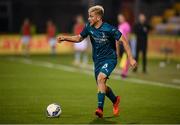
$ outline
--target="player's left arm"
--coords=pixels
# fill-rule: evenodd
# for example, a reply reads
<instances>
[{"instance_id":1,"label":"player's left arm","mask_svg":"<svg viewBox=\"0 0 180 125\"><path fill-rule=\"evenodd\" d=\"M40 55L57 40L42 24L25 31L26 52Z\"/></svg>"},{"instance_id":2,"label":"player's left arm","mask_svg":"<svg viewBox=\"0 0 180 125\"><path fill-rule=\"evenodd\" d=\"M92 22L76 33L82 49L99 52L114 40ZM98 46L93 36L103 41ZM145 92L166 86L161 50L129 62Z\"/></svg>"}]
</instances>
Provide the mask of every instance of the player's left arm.
<instances>
[{"instance_id":1,"label":"player's left arm","mask_svg":"<svg viewBox=\"0 0 180 125\"><path fill-rule=\"evenodd\" d=\"M124 48L128 56L130 63L131 67L134 68L138 65L137 64L134 58L133 57L129 44L125 37L122 35L121 36L119 40L119 42L122 41Z\"/></svg>"}]
</instances>

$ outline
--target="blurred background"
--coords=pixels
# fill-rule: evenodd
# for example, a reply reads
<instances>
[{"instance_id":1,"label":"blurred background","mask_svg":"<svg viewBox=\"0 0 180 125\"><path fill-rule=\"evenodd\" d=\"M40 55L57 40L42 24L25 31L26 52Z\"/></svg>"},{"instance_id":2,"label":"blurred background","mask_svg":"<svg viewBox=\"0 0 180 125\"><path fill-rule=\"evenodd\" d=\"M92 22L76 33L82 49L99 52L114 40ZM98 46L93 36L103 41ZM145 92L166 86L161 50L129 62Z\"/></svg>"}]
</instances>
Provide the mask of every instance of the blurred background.
<instances>
[{"instance_id":1,"label":"blurred background","mask_svg":"<svg viewBox=\"0 0 180 125\"><path fill-rule=\"evenodd\" d=\"M159 0L155 1L151 0L126 0L128 1L114 0L110 1L106 0L78 0L74 1L68 0L56 0L50 1L34 0L30 1L16 0L1 0L0 5L0 34L1 32L0 41L0 54L20 54L21 48L20 40L17 36L22 35L22 26L25 19L29 20L31 28L30 35L32 35L31 43L30 52L35 52L35 48L40 53L49 53L43 49L48 49L48 46L45 45L45 41L43 35L47 34L47 24L48 20L52 20L55 25L56 29L55 33L58 34L62 33L73 34L73 27L75 23L75 19L78 14L82 14L86 22L88 15L87 11L90 6L98 4L103 6L105 9L105 13L104 20L114 25L114 26L118 26L117 14L121 13L125 16L132 29L134 24L138 21L138 13L144 13L151 28L148 46L149 50L148 55L158 56L167 54L171 57L178 58L180 53L179 46L180 24L180 15L179 17L180 5L178 0ZM60 53L64 50L60 50L57 46L57 52ZM163 52L163 48L165 50L169 50L168 52ZM10 40L12 36L14 40ZM37 41L40 41L39 45ZM37 43L38 45L33 45Z\"/></svg>"},{"instance_id":2,"label":"blurred background","mask_svg":"<svg viewBox=\"0 0 180 125\"><path fill-rule=\"evenodd\" d=\"M45 119L43 114L45 106L53 102L62 102L64 117L60 119L60 123L110 123L108 124L118 123L180 123L180 65L180 0L1 0L0 3L0 123L59 123L58 119L53 120ZM103 121L95 120L91 116L96 106L95 90L95 81L93 77L93 66L91 46L89 38L85 39L81 44L76 44L65 42L59 45L56 41L56 36L60 34L67 35L79 34L88 20L88 8L94 5L102 5L105 10L104 20L116 27L125 35L129 42L134 57L138 62L138 69L132 70L128 70L127 58L121 52L121 59L111 77L113 82L118 84L111 84L115 91L126 98L122 105L125 109L122 113L124 117L108 119ZM81 110L87 111L86 115L82 114ZM78 104L87 103L84 107ZM67 101L68 97L72 102ZM27 117L21 117L22 115Z\"/></svg>"}]
</instances>

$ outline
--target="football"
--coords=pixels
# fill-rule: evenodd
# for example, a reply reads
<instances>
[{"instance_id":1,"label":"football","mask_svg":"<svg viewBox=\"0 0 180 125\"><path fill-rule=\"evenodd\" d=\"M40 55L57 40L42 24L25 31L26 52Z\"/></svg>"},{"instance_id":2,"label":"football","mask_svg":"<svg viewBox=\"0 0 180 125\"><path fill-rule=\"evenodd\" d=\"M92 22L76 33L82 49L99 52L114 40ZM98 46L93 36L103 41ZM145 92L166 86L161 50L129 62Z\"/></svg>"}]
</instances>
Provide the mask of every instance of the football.
<instances>
[{"instance_id":1,"label":"football","mask_svg":"<svg viewBox=\"0 0 180 125\"><path fill-rule=\"evenodd\" d=\"M56 104L57 103L53 103L47 106L47 117L53 117L51 118L55 117L59 117L61 115L62 111L60 105Z\"/></svg>"}]
</instances>

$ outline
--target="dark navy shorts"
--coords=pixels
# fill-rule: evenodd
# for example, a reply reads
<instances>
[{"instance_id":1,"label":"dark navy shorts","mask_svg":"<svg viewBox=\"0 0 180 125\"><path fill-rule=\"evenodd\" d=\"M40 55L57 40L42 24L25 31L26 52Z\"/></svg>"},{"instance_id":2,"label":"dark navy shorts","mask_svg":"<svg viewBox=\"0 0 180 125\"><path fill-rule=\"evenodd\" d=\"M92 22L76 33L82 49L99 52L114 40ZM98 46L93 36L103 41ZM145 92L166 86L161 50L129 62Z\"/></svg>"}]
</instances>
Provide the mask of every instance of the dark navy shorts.
<instances>
[{"instance_id":1,"label":"dark navy shorts","mask_svg":"<svg viewBox=\"0 0 180 125\"><path fill-rule=\"evenodd\" d=\"M100 62L97 63L96 61L95 66L95 71L94 69L95 74L95 78L97 81L97 78L100 72L104 73L106 76L108 78L116 66L117 62L117 60L115 59L110 59Z\"/></svg>"}]
</instances>

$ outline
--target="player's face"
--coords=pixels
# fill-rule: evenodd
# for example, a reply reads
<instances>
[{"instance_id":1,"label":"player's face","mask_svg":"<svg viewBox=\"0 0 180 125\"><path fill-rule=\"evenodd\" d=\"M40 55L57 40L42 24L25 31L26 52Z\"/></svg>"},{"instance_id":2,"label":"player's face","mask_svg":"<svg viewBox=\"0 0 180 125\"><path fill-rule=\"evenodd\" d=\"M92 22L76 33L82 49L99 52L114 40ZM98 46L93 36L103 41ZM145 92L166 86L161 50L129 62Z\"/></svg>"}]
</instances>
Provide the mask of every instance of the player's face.
<instances>
[{"instance_id":1,"label":"player's face","mask_svg":"<svg viewBox=\"0 0 180 125\"><path fill-rule=\"evenodd\" d=\"M79 15L79 16L76 17L76 22L79 23L83 23L83 17Z\"/></svg>"},{"instance_id":2,"label":"player's face","mask_svg":"<svg viewBox=\"0 0 180 125\"><path fill-rule=\"evenodd\" d=\"M89 12L89 16L88 20L91 26L96 24L100 19L100 16L98 15L94 12Z\"/></svg>"},{"instance_id":3,"label":"player's face","mask_svg":"<svg viewBox=\"0 0 180 125\"><path fill-rule=\"evenodd\" d=\"M125 20L124 16L120 14L119 16L118 14L118 22L121 23L125 22Z\"/></svg>"},{"instance_id":4,"label":"player's face","mask_svg":"<svg viewBox=\"0 0 180 125\"><path fill-rule=\"evenodd\" d=\"M144 14L140 14L139 16L139 20L142 24L143 23L146 21L146 18Z\"/></svg>"}]
</instances>

